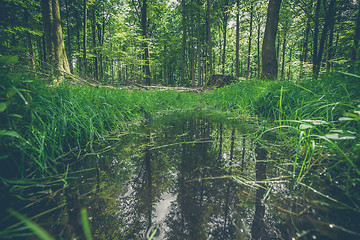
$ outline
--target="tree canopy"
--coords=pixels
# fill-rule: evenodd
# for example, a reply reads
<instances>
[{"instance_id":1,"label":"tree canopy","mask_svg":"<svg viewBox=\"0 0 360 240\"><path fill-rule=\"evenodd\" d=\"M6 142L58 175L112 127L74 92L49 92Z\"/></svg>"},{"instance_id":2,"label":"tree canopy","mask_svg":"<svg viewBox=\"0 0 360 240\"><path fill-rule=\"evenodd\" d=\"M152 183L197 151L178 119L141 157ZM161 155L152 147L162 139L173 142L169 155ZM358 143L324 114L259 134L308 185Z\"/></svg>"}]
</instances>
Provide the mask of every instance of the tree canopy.
<instances>
[{"instance_id":1,"label":"tree canopy","mask_svg":"<svg viewBox=\"0 0 360 240\"><path fill-rule=\"evenodd\" d=\"M165 85L202 86L214 75L234 76L238 79L267 77L289 79L317 78L319 73L333 71L347 71L355 74L359 72L360 2L347 0L282 0L259 1L227 0L185 0L173 1L151 0L82 0L42 0L41 2L29 0L1 0L0 39L0 54L6 56L17 55L27 71L54 70L70 73L87 80L109 85L130 84L161 84Z\"/></svg>"}]
</instances>

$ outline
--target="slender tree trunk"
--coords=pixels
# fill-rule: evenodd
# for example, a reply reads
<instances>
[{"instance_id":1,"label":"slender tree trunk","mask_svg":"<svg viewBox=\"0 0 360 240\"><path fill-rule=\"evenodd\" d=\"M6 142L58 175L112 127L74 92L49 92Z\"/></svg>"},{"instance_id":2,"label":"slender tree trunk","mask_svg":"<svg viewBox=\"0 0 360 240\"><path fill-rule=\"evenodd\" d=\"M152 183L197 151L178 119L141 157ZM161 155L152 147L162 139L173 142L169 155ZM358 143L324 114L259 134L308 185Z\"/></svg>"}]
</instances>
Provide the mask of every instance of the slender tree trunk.
<instances>
[{"instance_id":1,"label":"slender tree trunk","mask_svg":"<svg viewBox=\"0 0 360 240\"><path fill-rule=\"evenodd\" d=\"M310 20L308 17L307 24L304 35L304 39L302 49L302 53L300 55L300 70L299 77L300 79L303 75L303 65L305 61L306 63L307 57L308 47L308 43L310 28Z\"/></svg>"},{"instance_id":2,"label":"slender tree trunk","mask_svg":"<svg viewBox=\"0 0 360 240\"><path fill-rule=\"evenodd\" d=\"M226 57L226 43L227 31L228 15L227 11L225 10L226 11L222 14L224 14L223 29L223 46L222 63L222 74L225 75L225 71Z\"/></svg>"},{"instance_id":3,"label":"slender tree trunk","mask_svg":"<svg viewBox=\"0 0 360 240\"><path fill-rule=\"evenodd\" d=\"M239 59L239 42L240 38L239 37L240 21L239 10L240 12L239 0L237 0L236 3L237 8L236 13L236 54L235 52L236 58L235 63L236 75L235 75L237 79L240 77L240 73L239 64L240 66Z\"/></svg>"},{"instance_id":4,"label":"slender tree trunk","mask_svg":"<svg viewBox=\"0 0 360 240\"><path fill-rule=\"evenodd\" d=\"M142 2L141 15L141 25L143 37L145 38L145 41L143 45L144 50L144 54L143 58L145 62L145 64L143 68L143 71L145 75L145 81L146 85L150 85L151 83L150 61L149 51L148 38L148 32L147 13L147 0L143 0Z\"/></svg>"},{"instance_id":5,"label":"slender tree trunk","mask_svg":"<svg viewBox=\"0 0 360 240\"><path fill-rule=\"evenodd\" d=\"M330 26L330 30L328 43L327 52L326 69L326 70L328 73L331 69L332 65L331 61L333 54L333 44L334 32L335 24L332 24L332 26Z\"/></svg>"},{"instance_id":6,"label":"slender tree trunk","mask_svg":"<svg viewBox=\"0 0 360 240\"><path fill-rule=\"evenodd\" d=\"M45 47L46 49L45 43L44 36L38 36L37 39L37 48L39 59L41 60L39 64L40 67L43 68L44 68L44 63L46 60L46 51Z\"/></svg>"},{"instance_id":7,"label":"slender tree trunk","mask_svg":"<svg viewBox=\"0 0 360 240\"><path fill-rule=\"evenodd\" d=\"M276 36L278 25L279 17L279 13L281 2L281 0L270 0L268 7L267 18L264 36L262 50L262 73L261 77L266 78L273 79L277 77L278 65L277 66L276 53L275 44Z\"/></svg>"},{"instance_id":8,"label":"slender tree trunk","mask_svg":"<svg viewBox=\"0 0 360 240\"><path fill-rule=\"evenodd\" d=\"M248 46L248 50L247 67L247 74L246 79L249 79L250 73L250 62L251 48L252 32L253 16L253 3L251 0L250 5L251 3L250 12L250 24L249 33Z\"/></svg>"},{"instance_id":9,"label":"slender tree trunk","mask_svg":"<svg viewBox=\"0 0 360 240\"><path fill-rule=\"evenodd\" d=\"M83 72L84 78L86 78L87 72L87 53L86 55L87 49L87 0L84 0L83 3L84 20L83 25Z\"/></svg>"},{"instance_id":10,"label":"slender tree trunk","mask_svg":"<svg viewBox=\"0 0 360 240\"><path fill-rule=\"evenodd\" d=\"M289 60L288 71L288 80L290 80L291 74L291 68L292 54L293 48L290 48Z\"/></svg>"},{"instance_id":11,"label":"slender tree trunk","mask_svg":"<svg viewBox=\"0 0 360 240\"><path fill-rule=\"evenodd\" d=\"M82 72L83 62L82 57L80 53L81 53L81 40L80 31L76 31L77 49L78 53L79 53L76 58L77 58L76 65L77 71L80 76ZM80 9L78 10L76 10L75 15L76 21L76 25L75 25L77 29L82 29L82 20L80 15L81 11Z\"/></svg>"},{"instance_id":12,"label":"slender tree trunk","mask_svg":"<svg viewBox=\"0 0 360 240\"><path fill-rule=\"evenodd\" d=\"M335 10L335 1L337 0L331 0L329 6L325 19L325 21L319 45L318 54L316 58L316 62L314 64L314 78L317 79L320 69L321 62L322 60L322 56L324 49L325 42L326 40L327 34L329 27L334 20Z\"/></svg>"},{"instance_id":13,"label":"slender tree trunk","mask_svg":"<svg viewBox=\"0 0 360 240\"><path fill-rule=\"evenodd\" d=\"M198 86L202 86L201 77L201 72L202 74L201 67L201 3L199 0L198 5L198 15L197 20L198 18L197 38L197 50L198 68Z\"/></svg>"},{"instance_id":14,"label":"slender tree trunk","mask_svg":"<svg viewBox=\"0 0 360 240\"><path fill-rule=\"evenodd\" d=\"M280 56L280 47L281 37L279 34L277 37L276 53L277 66L279 66Z\"/></svg>"},{"instance_id":15,"label":"slender tree trunk","mask_svg":"<svg viewBox=\"0 0 360 240\"><path fill-rule=\"evenodd\" d=\"M282 54L282 62L281 75L281 79L285 78L284 77L285 65L285 61L286 45L286 28L285 30L283 39Z\"/></svg>"},{"instance_id":16,"label":"slender tree trunk","mask_svg":"<svg viewBox=\"0 0 360 240\"><path fill-rule=\"evenodd\" d=\"M184 85L185 81L185 71L186 49L186 8L185 0L182 0L182 32L183 30L182 37L182 54L181 71L181 81L180 85Z\"/></svg>"},{"instance_id":17,"label":"slender tree trunk","mask_svg":"<svg viewBox=\"0 0 360 240\"><path fill-rule=\"evenodd\" d=\"M259 21L258 25L257 38L257 69L258 67L257 72L257 77L260 78L261 70L260 53L260 39L261 29L261 25Z\"/></svg>"},{"instance_id":18,"label":"slender tree trunk","mask_svg":"<svg viewBox=\"0 0 360 240\"><path fill-rule=\"evenodd\" d=\"M358 12L356 20L355 32L354 37L354 48L353 61L355 64L359 56L359 48L360 30L360 2L358 2ZM360 67L360 63L358 63L358 70Z\"/></svg>"},{"instance_id":19,"label":"slender tree trunk","mask_svg":"<svg viewBox=\"0 0 360 240\"><path fill-rule=\"evenodd\" d=\"M314 25L313 42L313 73L317 72L316 71L316 65L318 61L317 59L318 55L318 44L319 26L319 19L321 3L321 0L317 0L316 9L315 8Z\"/></svg>"},{"instance_id":20,"label":"slender tree trunk","mask_svg":"<svg viewBox=\"0 0 360 240\"><path fill-rule=\"evenodd\" d=\"M31 34L28 32L27 32L28 48L29 56L29 60L31 68L35 71L35 66L34 55L33 46L31 38Z\"/></svg>"},{"instance_id":21,"label":"slender tree trunk","mask_svg":"<svg viewBox=\"0 0 360 240\"><path fill-rule=\"evenodd\" d=\"M207 34L208 46L207 51L208 57L208 61L209 67L208 65L209 71L209 75L212 76L213 74L212 57L212 47L211 30L211 26L210 9L210 0L207 0L207 7L206 16L207 22L206 20L207 26Z\"/></svg>"},{"instance_id":22,"label":"slender tree trunk","mask_svg":"<svg viewBox=\"0 0 360 240\"><path fill-rule=\"evenodd\" d=\"M67 45L68 55L68 59L70 59L69 68L70 66L70 72L73 73L72 57L71 44L71 35L70 31L69 16L69 9L68 0L65 0L66 15L66 19L67 35Z\"/></svg>"},{"instance_id":23,"label":"slender tree trunk","mask_svg":"<svg viewBox=\"0 0 360 240\"><path fill-rule=\"evenodd\" d=\"M190 64L191 82L193 88L195 85L195 56L194 39L194 21L193 8L191 8L190 15L191 13L190 22L191 20L190 26L191 24L191 30L190 35L191 33L190 44L191 44L190 49Z\"/></svg>"},{"instance_id":24,"label":"slender tree trunk","mask_svg":"<svg viewBox=\"0 0 360 240\"><path fill-rule=\"evenodd\" d=\"M28 49L29 57L29 61L30 65L35 72L35 66L34 55L33 46L31 38L31 35L29 31L27 31L26 36L27 34ZM24 9L25 19L26 24L30 27L29 13L27 9Z\"/></svg>"},{"instance_id":25,"label":"slender tree trunk","mask_svg":"<svg viewBox=\"0 0 360 240\"><path fill-rule=\"evenodd\" d=\"M94 57L94 75L96 80L98 81L98 62L97 53L96 46L97 48L96 39L96 24L95 9L95 5L93 5L92 8L92 16L91 20L92 34L92 38L94 50L93 49Z\"/></svg>"},{"instance_id":26,"label":"slender tree trunk","mask_svg":"<svg viewBox=\"0 0 360 240\"><path fill-rule=\"evenodd\" d=\"M100 52L98 53L99 55L99 74L100 79L103 79L103 62L102 45L103 47L102 39L103 31L102 33L102 28L101 24L97 24L98 36L98 41L100 48Z\"/></svg>"}]
</instances>

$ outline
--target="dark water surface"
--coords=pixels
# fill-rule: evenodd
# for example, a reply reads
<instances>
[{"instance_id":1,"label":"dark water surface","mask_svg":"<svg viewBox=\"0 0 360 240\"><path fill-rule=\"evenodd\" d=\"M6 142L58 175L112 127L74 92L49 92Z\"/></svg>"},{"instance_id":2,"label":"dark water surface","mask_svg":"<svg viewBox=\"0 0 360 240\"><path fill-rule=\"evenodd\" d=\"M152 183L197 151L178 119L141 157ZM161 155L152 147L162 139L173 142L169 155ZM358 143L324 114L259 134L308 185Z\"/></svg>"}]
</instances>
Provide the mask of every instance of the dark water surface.
<instances>
[{"instance_id":1,"label":"dark water surface","mask_svg":"<svg viewBox=\"0 0 360 240\"><path fill-rule=\"evenodd\" d=\"M259 130L259 126L245 122L215 120L211 117L198 117L174 115L148 124L138 130L102 144L94 155L88 156L72 166L71 171L83 171L68 178L68 185L61 199L63 206L54 216L49 217L47 229L60 238L70 239L72 235L82 236L82 228L79 218L80 208L87 207L93 234L95 239L149 239L151 235L155 239L192 239L196 240L209 239L360 239L360 214L332 200L343 193L329 184L319 176L303 182L306 185L296 185L291 182L292 164L290 159L291 153L283 154L285 147L276 142L276 134L270 132L266 138L256 142L253 136ZM345 203L349 200L341 196Z\"/></svg>"}]
</instances>

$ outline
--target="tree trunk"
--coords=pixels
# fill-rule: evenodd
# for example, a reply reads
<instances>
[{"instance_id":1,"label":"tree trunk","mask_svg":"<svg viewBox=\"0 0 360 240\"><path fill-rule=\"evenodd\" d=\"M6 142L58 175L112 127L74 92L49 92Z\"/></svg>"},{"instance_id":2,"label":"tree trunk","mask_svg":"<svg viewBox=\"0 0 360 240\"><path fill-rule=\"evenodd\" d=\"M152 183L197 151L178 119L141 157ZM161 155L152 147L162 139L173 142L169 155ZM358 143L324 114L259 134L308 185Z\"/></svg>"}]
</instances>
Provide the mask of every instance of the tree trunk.
<instances>
[{"instance_id":1,"label":"tree trunk","mask_svg":"<svg viewBox=\"0 0 360 240\"><path fill-rule=\"evenodd\" d=\"M68 55L68 59L70 59L69 68L70 66L70 72L73 73L72 57L71 44L70 23L69 25L69 9L68 0L65 0L66 18L67 36L67 45Z\"/></svg>"},{"instance_id":2,"label":"tree trunk","mask_svg":"<svg viewBox=\"0 0 360 240\"><path fill-rule=\"evenodd\" d=\"M209 75L211 76L213 75L212 58L212 47L211 30L211 26L210 9L210 0L207 0L207 6L206 16L207 29L207 33L208 47L207 49L209 69Z\"/></svg>"},{"instance_id":3,"label":"tree trunk","mask_svg":"<svg viewBox=\"0 0 360 240\"><path fill-rule=\"evenodd\" d=\"M181 81L180 85L184 85L185 81L185 71L186 49L186 13L185 6L186 8L185 0L182 0L182 37L182 55L181 72Z\"/></svg>"},{"instance_id":4,"label":"tree trunk","mask_svg":"<svg viewBox=\"0 0 360 240\"><path fill-rule=\"evenodd\" d=\"M34 55L33 46L31 38L31 35L29 31L27 31L26 36L27 34L28 49L29 57L29 61L30 65L35 72L35 66ZM28 27L30 27L30 25L29 14L28 9L25 8L24 10L25 17L25 21Z\"/></svg>"},{"instance_id":5,"label":"tree trunk","mask_svg":"<svg viewBox=\"0 0 360 240\"><path fill-rule=\"evenodd\" d=\"M291 74L291 68L292 54L293 49L291 47L290 49L289 59L288 72L288 80L290 80Z\"/></svg>"},{"instance_id":6,"label":"tree trunk","mask_svg":"<svg viewBox=\"0 0 360 240\"><path fill-rule=\"evenodd\" d=\"M76 58L77 58L76 64L77 72L80 76L81 75L83 66L83 62L80 52L81 54L81 40L80 31L76 31L77 49L78 53L79 53ZM81 11L81 9L77 9L75 13L76 23L76 27L77 29L81 29L82 27L82 20L80 15Z\"/></svg>"},{"instance_id":7,"label":"tree trunk","mask_svg":"<svg viewBox=\"0 0 360 240\"><path fill-rule=\"evenodd\" d=\"M321 3L321 0L317 0L316 9L315 8L314 25L313 42L313 73L315 73L316 65L318 61L317 59L318 55L318 43L319 25L319 19Z\"/></svg>"},{"instance_id":8,"label":"tree trunk","mask_svg":"<svg viewBox=\"0 0 360 240\"><path fill-rule=\"evenodd\" d=\"M86 54L87 50L87 15L87 0L84 0L83 5L84 18L83 27L83 74L84 78L86 78L87 70L87 58Z\"/></svg>"},{"instance_id":9,"label":"tree trunk","mask_svg":"<svg viewBox=\"0 0 360 240\"><path fill-rule=\"evenodd\" d=\"M359 7L357 16L356 21L356 27L354 37L354 49L353 60L355 64L359 55L359 48L360 30L360 4L358 1L358 7ZM359 64L357 64L359 67L360 68Z\"/></svg>"},{"instance_id":10,"label":"tree trunk","mask_svg":"<svg viewBox=\"0 0 360 240\"><path fill-rule=\"evenodd\" d=\"M145 39L145 41L143 45L144 51L143 59L144 59L145 64L143 67L143 71L145 75L145 81L146 85L150 85L151 83L150 63L149 49L148 40L148 32L147 13L147 0L143 0L142 2L141 15L141 22L142 34Z\"/></svg>"},{"instance_id":11,"label":"tree trunk","mask_svg":"<svg viewBox=\"0 0 360 240\"><path fill-rule=\"evenodd\" d=\"M251 48L252 32L253 16L253 3L251 0L250 5L251 3L250 12L250 26L249 30L248 49L247 68L247 74L246 79L249 79L250 73L250 62Z\"/></svg>"},{"instance_id":12,"label":"tree trunk","mask_svg":"<svg viewBox=\"0 0 360 240\"><path fill-rule=\"evenodd\" d=\"M55 59L57 63L57 69L61 71L64 71L70 73L70 70L68 60L66 55L65 46L62 30L61 24L60 11L59 4L58 0L52 0L53 7L53 11L54 25L53 24L54 36L53 34L54 39Z\"/></svg>"},{"instance_id":13,"label":"tree trunk","mask_svg":"<svg viewBox=\"0 0 360 240\"><path fill-rule=\"evenodd\" d=\"M53 66L58 72L59 74L63 74L63 72L70 72L68 61L66 55L64 42L61 25L60 12L58 0L42 0L41 3L43 17L43 21L45 34L45 39L47 43L47 49L50 56L51 61L50 62Z\"/></svg>"},{"instance_id":14,"label":"tree trunk","mask_svg":"<svg viewBox=\"0 0 360 240\"><path fill-rule=\"evenodd\" d=\"M52 8L52 4L51 0L41 0L42 19L43 23L45 41L46 49L46 59L47 63L51 66L47 66L49 69L51 76L53 71L52 67L55 61L54 60L54 44L52 40L52 27L53 19Z\"/></svg>"},{"instance_id":15,"label":"tree trunk","mask_svg":"<svg viewBox=\"0 0 360 240\"><path fill-rule=\"evenodd\" d=\"M332 66L331 61L333 54L333 44L334 32L335 24L332 24L332 26L330 26L330 30L328 43L327 52L326 69L327 73L328 72L330 71Z\"/></svg>"},{"instance_id":16,"label":"tree trunk","mask_svg":"<svg viewBox=\"0 0 360 240\"><path fill-rule=\"evenodd\" d=\"M331 0L329 6L325 19L325 21L319 45L318 54L316 58L316 62L314 62L313 72L315 80L316 79L317 79L320 69L321 62L322 60L322 56L324 48L325 42L327 35L328 30L335 18L335 0Z\"/></svg>"},{"instance_id":17,"label":"tree trunk","mask_svg":"<svg viewBox=\"0 0 360 240\"><path fill-rule=\"evenodd\" d=\"M96 41L96 24L95 9L95 5L93 5L92 8L92 16L91 20L92 32L92 38L94 50L93 49L94 57L94 75L96 80L98 81L98 62L97 53L96 46L97 48Z\"/></svg>"},{"instance_id":18,"label":"tree trunk","mask_svg":"<svg viewBox=\"0 0 360 240\"><path fill-rule=\"evenodd\" d=\"M300 70L299 77L300 79L303 75L303 65L307 60L308 45L308 41L310 29L310 18L308 18L307 23L307 24L304 35L304 40L302 48L302 53L300 55Z\"/></svg>"},{"instance_id":19,"label":"tree trunk","mask_svg":"<svg viewBox=\"0 0 360 240\"><path fill-rule=\"evenodd\" d=\"M164 44L164 55L163 70L163 85L167 85L166 79L167 67L167 60L166 62L167 56L167 46L168 45Z\"/></svg>"},{"instance_id":20,"label":"tree trunk","mask_svg":"<svg viewBox=\"0 0 360 240\"><path fill-rule=\"evenodd\" d=\"M260 78L261 70L260 53L260 41L261 25L259 21L258 25L257 38L257 69L258 67L257 72L257 77Z\"/></svg>"},{"instance_id":21,"label":"tree trunk","mask_svg":"<svg viewBox=\"0 0 360 240\"><path fill-rule=\"evenodd\" d=\"M281 75L281 79L285 78L284 77L285 65L285 61L286 45L286 28L285 30L283 39L282 54L282 62Z\"/></svg>"},{"instance_id":22,"label":"tree trunk","mask_svg":"<svg viewBox=\"0 0 360 240\"><path fill-rule=\"evenodd\" d=\"M198 69L198 85L199 87L202 86L201 79L201 3L199 0L198 5L198 15L197 20L198 18L197 38L197 51Z\"/></svg>"},{"instance_id":23,"label":"tree trunk","mask_svg":"<svg viewBox=\"0 0 360 240\"><path fill-rule=\"evenodd\" d=\"M190 21L191 19L191 24L190 22L191 28L191 33L190 31L191 36L190 45L191 43L190 50L190 64L191 82L193 88L195 85L195 56L194 39L194 21L193 16L194 18L193 12L193 8L191 8L190 15L191 13Z\"/></svg>"},{"instance_id":24,"label":"tree trunk","mask_svg":"<svg viewBox=\"0 0 360 240\"><path fill-rule=\"evenodd\" d=\"M223 46L222 63L222 74L225 75L225 70L226 54L226 44L227 30L228 14L226 8L224 12L223 26Z\"/></svg>"},{"instance_id":25,"label":"tree trunk","mask_svg":"<svg viewBox=\"0 0 360 240\"><path fill-rule=\"evenodd\" d=\"M276 54L275 43L278 24L279 17L279 13L281 2L281 0L270 0L269 2L267 14L267 18L264 36L262 50L262 73L261 77L264 78L275 79L277 76L278 67L276 58Z\"/></svg>"},{"instance_id":26,"label":"tree trunk","mask_svg":"<svg viewBox=\"0 0 360 240\"><path fill-rule=\"evenodd\" d=\"M236 13L236 54L235 52L236 58L235 68L236 70L236 75L235 75L237 79L240 77L240 73L239 64L240 66L239 59L239 35L240 23L239 4L239 0L237 0L236 3L237 8Z\"/></svg>"}]
</instances>

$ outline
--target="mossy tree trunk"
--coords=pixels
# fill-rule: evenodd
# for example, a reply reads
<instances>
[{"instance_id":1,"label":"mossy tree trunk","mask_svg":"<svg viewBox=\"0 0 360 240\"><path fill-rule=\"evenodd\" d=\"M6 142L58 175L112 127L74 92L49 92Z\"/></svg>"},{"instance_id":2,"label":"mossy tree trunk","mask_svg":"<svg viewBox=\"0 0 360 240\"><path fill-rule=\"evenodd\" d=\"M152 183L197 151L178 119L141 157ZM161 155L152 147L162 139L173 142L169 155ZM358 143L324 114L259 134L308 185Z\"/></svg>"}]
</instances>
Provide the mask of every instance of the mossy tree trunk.
<instances>
[{"instance_id":1,"label":"mossy tree trunk","mask_svg":"<svg viewBox=\"0 0 360 240\"><path fill-rule=\"evenodd\" d=\"M61 75L65 72L70 73L69 65L65 50L64 40L62 32L60 13L59 4L58 0L42 0L41 3L43 22L44 32L48 57L48 63L52 65L55 70Z\"/></svg>"},{"instance_id":2,"label":"mossy tree trunk","mask_svg":"<svg viewBox=\"0 0 360 240\"><path fill-rule=\"evenodd\" d=\"M278 25L279 17L279 13L281 2L281 0L270 0L268 5L266 25L265 30L262 48L262 72L261 77L264 78L274 79L277 78L278 66L277 62L276 53L275 43Z\"/></svg>"}]
</instances>

